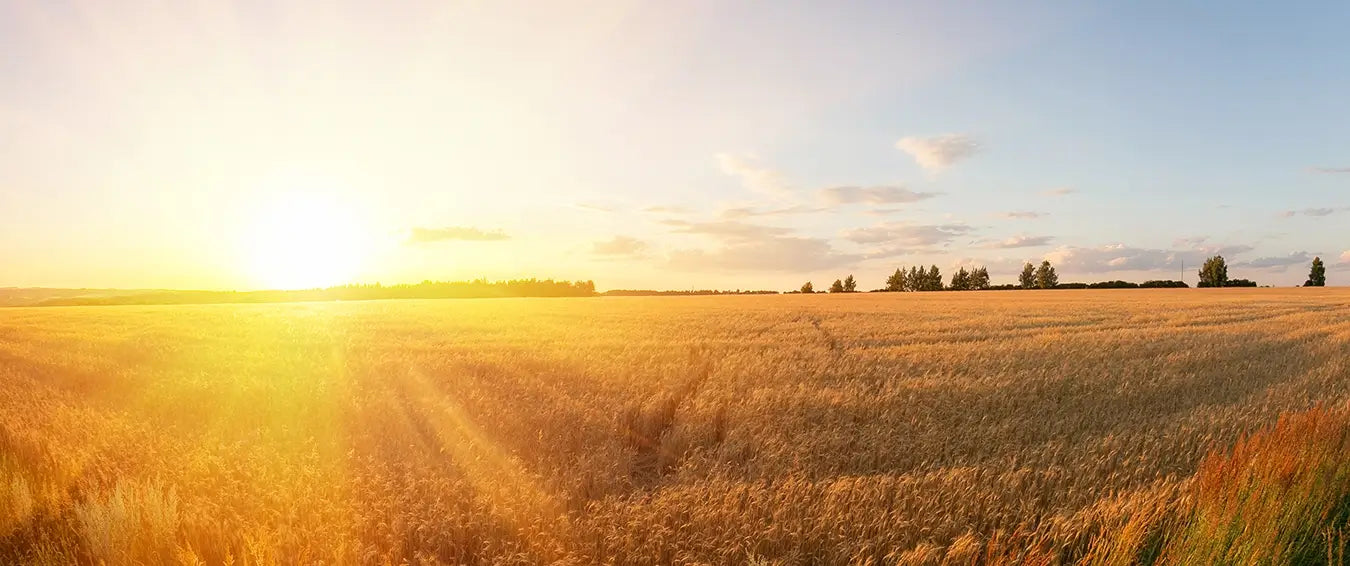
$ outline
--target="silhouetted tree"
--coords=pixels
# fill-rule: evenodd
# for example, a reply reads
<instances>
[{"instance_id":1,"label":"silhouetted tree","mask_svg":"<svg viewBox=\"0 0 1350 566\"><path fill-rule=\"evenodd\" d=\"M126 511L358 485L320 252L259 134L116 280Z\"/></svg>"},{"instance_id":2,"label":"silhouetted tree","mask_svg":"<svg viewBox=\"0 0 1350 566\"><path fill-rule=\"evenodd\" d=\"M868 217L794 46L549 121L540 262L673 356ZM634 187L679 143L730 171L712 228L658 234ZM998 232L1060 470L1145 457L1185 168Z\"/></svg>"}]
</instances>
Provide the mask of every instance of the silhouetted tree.
<instances>
[{"instance_id":1,"label":"silhouetted tree","mask_svg":"<svg viewBox=\"0 0 1350 566\"><path fill-rule=\"evenodd\" d=\"M983 266L975 269L971 272L970 288L976 290L981 290L988 289L990 285L990 278L987 269Z\"/></svg>"},{"instance_id":2,"label":"silhouetted tree","mask_svg":"<svg viewBox=\"0 0 1350 566\"><path fill-rule=\"evenodd\" d=\"M969 273L964 267L960 267L955 273L953 273L949 287L953 290L961 291L970 289L970 277Z\"/></svg>"},{"instance_id":3,"label":"silhouetted tree","mask_svg":"<svg viewBox=\"0 0 1350 566\"><path fill-rule=\"evenodd\" d=\"M801 285L800 291L801 293L808 294L814 293L813 284L809 281Z\"/></svg>"},{"instance_id":4,"label":"silhouetted tree","mask_svg":"<svg viewBox=\"0 0 1350 566\"><path fill-rule=\"evenodd\" d=\"M927 277L928 277L926 267L919 266L911 268L911 274L909 283L911 291L926 291Z\"/></svg>"},{"instance_id":5,"label":"silhouetted tree","mask_svg":"<svg viewBox=\"0 0 1350 566\"><path fill-rule=\"evenodd\" d=\"M930 265L929 273L925 290L930 291L940 291L944 289L942 277L939 268L935 265Z\"/></svg>"},{"instance_id":6,"label":"silhouetted tree","mask_svg":"<svg viewBox=\"0 0 1350 566\"><path fill-rule=\"evenodd\" d=\"M837 279L831 286L829 290L830 293L840 293L844 292L844 287L842 281Z\"/></svg>"},{"instance_id":7,"label":"silhouetted tree","mask_svg":"<svg viewBox=\"0 0 1350 566\"><path fill-rule=\"evenodd\" d=\"M843 292L851 293L856 292L856 281L853 275L851 274L844 279L843 284Z\"/></svg>"},{"instance_id":8,"label":"silhouetted tree","mask_svg":"<svg viewBox=\"0 0 1350 566\"><path fill-rule=\"evenodd\" d=\"M1207 259L1199 271L1199 280L1198 287L1223 287L1228 286L1228 276L1226 262L1220 254Z\"/></svg>"},{"instance_id":9,"label":"silhouetted tree","mask_svg":"<svg viewBox=\"0 0 1350 566\"><path fill-rule=\"evenodd\" d=\"M906 289L906 273L902 266L902 268L897 268L893 274L887 278L885 288L886 291L896 292L905 291Z\"/></svg>"},{"instance_id":10,"label":"silhouetted tree","mask_svg":"<svg viewBox=\"0 0 1350 566\"><path fill-rule=\"evenodd\" d=\"M1030 262L1024 264L1021 274L1019 277L1019 284L1024 289L1030 289L1036 287L1035 268Z\"/></svg>"},{"instance_id":11,"label":"silhouetted tree","mask_svg":"<svg viewBox=\"0 0 1350 566\"><path fill-rule=\"evenodd\" d=\"M1035 287L1042 289L1047 289L1054 288L1058 283L1057 273L1048 260L1044 260L1035 272Z\"/></svg>"},{"instance_id":12,"label":"silhouetted tree","mask_svg":"<svg viewBox=\"0 0 1350 566\"><path fill-rule=\"evenodd\" d=\"M1325 272L1325 267L1320 257L1315 257L1311 265L1310 273L1308 279L1304 284L1305 287L1320 287L1325 286L1326 281Z\"/></svg>"}]
</instances>

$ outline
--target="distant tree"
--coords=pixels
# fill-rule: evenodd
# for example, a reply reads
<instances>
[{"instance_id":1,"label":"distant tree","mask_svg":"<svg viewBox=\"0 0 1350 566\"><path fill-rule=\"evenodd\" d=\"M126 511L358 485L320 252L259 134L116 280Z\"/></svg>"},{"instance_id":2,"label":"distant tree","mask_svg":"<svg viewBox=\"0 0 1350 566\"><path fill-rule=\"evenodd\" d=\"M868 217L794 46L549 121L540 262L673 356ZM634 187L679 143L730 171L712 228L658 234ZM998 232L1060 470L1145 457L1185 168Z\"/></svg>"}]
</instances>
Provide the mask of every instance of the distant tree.
<instances>
[{"instance_id":1,"label":"distant tree","mask_svg":"<svg viewBox=\"0 0 1350 566\"><path fill-rule=\"evenodd\" d=\"M1048 260L1043 260L1040 266L1035 271L1034 279L1036 288L1047 289L1054 288L1058 283L1058 278L1055 270Z\"/></svg>"},{"instance_id":2,"label":"distant tree","mask_svg":"<svg viewBox=\"0 0 1350 566\"><path fill-rule=\"evenodd\" d=\"M1165 280L1148 280L1138 286L1141 288L1188 288L1189 286L1185 283L1181 281Z\"/></svg>"},{"instance_id":3,"label":"distant tree","mask_svg":"<svg viewBox=\"0 0 1350 566\"><path fill-rule=\"evenodd\" d=\"M906 290L906 273L902 266L902 268L897 268L892 275L888 277L884 288L886 291L897 292Z\"/></svg>"},{"instance_id":4,"label":"distant tree","mask_svg":"<svg viewBox=\"0 0 1350 566\"><path fill-rule=\"evenodd\" d=\"M975 269L971 272L970 288L976 290L981 290L988 289L990 285L990 277L986 267L982 266Z\"/></svg>"},{"instance_id":5,"label":"distant tree","mask_svg":"<svg viewBox=\"0 0 1350 566\"><path fill-rule=\"evenodd\" d=\"M814 293L813 284L809 281L801 285L800 292L804 294L810 294Z\"/></svg>"},{"instance_id":6,"label":"distant tree","mask_svg":"<svg viewBox=\"0 0 1350 566\"><path fill-rule=\"evenodd\" d=\"M849 274L843 281L843 292L850 293L856 292L857 288L856 281L853 275Z\"/></svg>"},{"instance_id":7,"label":"distant tree","mask_svg":"<svg viewBox=\"0 0 1350 566\"><path fill-rule=\"evenodd\" d=\"M844 287L842 281L837 279L831 286L829 290L830 293L840 293L844 292Z\"/></svg>"},{"instance_id":8,"label":"distant tree","mask_svg":"<svg viewBox=\"0 0 1350 566\"><path fill-rule=\"evenodd\" d=\"M1315 257L1312 262L1308 280L1304 284L1305 287L1324 287L1326 282L1325 271L1325 267L1320 257Z\"/></svg>"},{"instance_id":9,"label":"distant tree","mask_svg":"<svg viewBox=\"0 0 1350 566\"><path fill-rule=\"evenodd\" d=\"M1221 255L1217 255L1206 259L1198 273L1199 277L1199 281L1197 287L1222 287L1229 286L1227 267L1225 259Z\"/></svg>"},{"instance_id":10,"label":"distant tree","mask_svg":"<svg viewBox=\"0 0 1350 566\"><path fill-rule=\"evenodd\" d=\"M1024 265L1019 278L1019 284L1024 289L1030 289L1036 287L1035 268L1030 262L1024 263Z\"/></svg>"},{"instance_id":11,"label":"distant tree","mask_svg":"<svg viewBox=\"0 0 1350 566\"><path fill-rule=\"evenodd\" d=\"M1114 280L1110 281L1092 283L1087 285L1088 288L1097 289L1113 289L1136 288L1140 286L1134 283L1121 280Z\"/></svg>"},{"instance_id":12,"label":"distant tree","mask_svg":"<svg viewBox=\"0 0 1350 566\"><path fill-rule=\"evenodd\" d=\"M925 290L932 291L940 291L944 289L942 277L939 268L935 265L931 265L929 271L926 288Z\"/></svg>"},{"instance_id":13,"label":"distant tree","mask_svg":"<svg viewBox=\"0 0 1350 566\"><path fill-rule=\"evenodd\" d=\"M1257 283L1251 280L1243 279L1230 279L1225 283L1224 287L1258 287Z\"/></svg>"},{"instance_id":14,"label":"distant tree","mask_svg":"<svg viewBox=\"0 0 1350 566\"><path fill-rule=\"evenodd\" d=\"M927 291L927 286L928 274L927 269L921 266L911 268L910 287L912 291Z\"/></svg>"},{"instance_id":15,"label":"distant tree","mask_svg":"<svg viewBox=\"0 0 1350 566\"><path fill-rule=\"evenodd\" d=\"M960 267L952 276L949 288L953 290L970 290L970 274L964 267Z\"/></svg>"}]
</instances>

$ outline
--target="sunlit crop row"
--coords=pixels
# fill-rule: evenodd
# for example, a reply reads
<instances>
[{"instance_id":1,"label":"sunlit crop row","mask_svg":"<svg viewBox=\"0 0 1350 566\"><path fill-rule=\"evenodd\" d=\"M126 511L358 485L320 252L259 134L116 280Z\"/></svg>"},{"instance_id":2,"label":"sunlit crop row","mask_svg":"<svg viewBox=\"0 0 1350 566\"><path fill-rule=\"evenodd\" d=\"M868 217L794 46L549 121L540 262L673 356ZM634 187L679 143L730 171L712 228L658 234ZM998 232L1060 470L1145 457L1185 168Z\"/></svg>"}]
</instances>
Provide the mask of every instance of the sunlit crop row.
<instances>
[{"instance_id":1,"label":"sunlit crop row","mask_svg":"<svg viewBox=\"0 0 1350 566\"><path fill-rule=\"evenodd\" d=\"M0 309L0 563L723 564L1058 562L1135 553L1158 528L1133 516L1179 517L1179 506L1198 497L1193 476L1206 455L1275 422L1280 414L1350 401L1350 292L1335 289L996 291L991 293L461 300L261 305Z\"/></svg>"}]
</instances>

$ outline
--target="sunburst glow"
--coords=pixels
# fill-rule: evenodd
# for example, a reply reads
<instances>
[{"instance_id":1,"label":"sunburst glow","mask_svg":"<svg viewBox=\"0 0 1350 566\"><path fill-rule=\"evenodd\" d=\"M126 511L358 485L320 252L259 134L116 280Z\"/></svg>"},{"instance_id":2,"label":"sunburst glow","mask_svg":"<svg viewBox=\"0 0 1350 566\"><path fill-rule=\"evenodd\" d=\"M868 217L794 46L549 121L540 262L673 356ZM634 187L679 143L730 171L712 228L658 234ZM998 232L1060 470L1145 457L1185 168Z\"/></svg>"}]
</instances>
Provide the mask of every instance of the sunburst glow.
<instances>
[{"instance_id":1,"label":"sunburst glow","mask_svg":"<svg viewBox=\"0 0 1350 566\"><path fill-rule=\"evenodd\" d=\"M288 289L324 287L350 282L355 278L369 254L369 243L365 237L361 220L354 207L332 195L314 191L295 190L280 193L258 210L244 237L247 269L257 283L271 288Z\"/></svg>"}]
</instances>

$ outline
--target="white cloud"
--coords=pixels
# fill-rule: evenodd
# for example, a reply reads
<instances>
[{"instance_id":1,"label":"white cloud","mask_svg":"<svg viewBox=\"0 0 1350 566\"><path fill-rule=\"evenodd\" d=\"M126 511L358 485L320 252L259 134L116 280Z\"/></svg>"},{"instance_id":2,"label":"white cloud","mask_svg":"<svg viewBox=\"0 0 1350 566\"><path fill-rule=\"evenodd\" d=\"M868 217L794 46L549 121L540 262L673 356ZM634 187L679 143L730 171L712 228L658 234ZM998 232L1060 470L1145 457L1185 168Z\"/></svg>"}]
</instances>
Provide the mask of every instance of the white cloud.
<instances>
[{"instance_id":1,"label":"white cloud","mask_svg":"<svg viewBox=\"0 0 1350 566\"><path fill-rule=\"evenodd\" d=\"M1077 193L1077 189L1069 187L1061 187L1042 191L1040 194L1044 196L1049 196L1053 197L1064 196Z\"/></svg>"},{"instance_id":2,"label":"white cloud","mask_svg":"<svg viewBox=\"0 0 1350 566\"><path fill-rule=\"evenodd\" d=\"M761 165L754 156L722 153L715 156L722 171L727 174L738 178L744 187L755 192L771 196L784 196L791 192L781 172Z\"/></svg>"},{"instance_id":3,"label":"white cloud","mask_svg":"<svg viewBox=\"0 0 1350 566\"><path fill-rule=\"evenodd\" d=\"M831 205L862 203L876 205L911 203L935 197L941 193L925 192L916 192L900 186L875 186L871 187L849 186L840 186L821 189L818 194L822 200Z\"/></svg>"},{"instance_id":4,"label":"white cloud","mask_svg":"<svg viewBox=\"0 0 1350 566\"><path fill-rule=\"evenodd\" d=\"M1209 238L1200 236L1178 240L1178 245L1189 243L1196 245L1188 249L1170 249L1140 248L1119 244L1091 247L1063 246L1048 253L1045 257L1063 271L1087 274L1120 271L1158 271L1197 267L1209 256L1222 254L1233 266L1232 256L1252 251L1252 246L1240 244L1200 246Z\"/></svg>"},{"instance_id":5,"label":"white cloud","mask_svg":"<svg viewBox=\"0 0 1350 566\"><path fill-rule=\"evenodd\" d=\"M1350 167L1318 167L1313 169L1314 172L1331 174L1344 173L1350 173Z\"/></svg>"},{"instance_id":6,"label":"white cloud","mask_svg":"<svg viewBox=\"0 0 1350 566\"><path fill-rule=\"evenodd\" d=\"M931 173L935 173L975 154L980 150L980 143L965 134L946 134L932 137L905 137L896 142L896 147L912 156L918 165Z\"/></svg>"},{"instance_id":7,"label":"white cloud","mask_svg":"<svg viewBox=\"0 0 1350 566\"><path fill-rule=\"evenodd\" d=\"M592 248L592 252L596 255L614 257L638 257L644 255L648 248L648 243L631 237L623 236L616 236L610 240L595 242Z\"/></svg>"},{"instance_id":8,"label":"white cloud","mask_svg":"<svg viewBox=\"0 0 1350 566\"><path fill-rule=\"evenodd\" d=\"M1350 264L1350 250L1345 250L1347 251L1342 252L1338 260L1342 263Z\"/></svg>"},{"instance_id":9,"label":"white cloud","mask_svg":"<svg viewBox=\"0 0 1350 566\"><path fill-rule=\"evenodd\" d=\"M1090 247L1063 246L1045 255L1048 260L1065 272L1081 273L1136 272L1156 272L1160 270L1187 269L1191 266L1197 266L1211 255L1224 255L1232 265L1236 265L1231 257L1251 251L1254 247L1243 245L1217 246L1199 246L1186 250L1165 250L1126 246L1119 242L1113 245ZM1179 243L1194 243L1198 245L1208 239L1203 236L1179 240Z\"/></svg>"},{"instance_id":10,"label":"white cloud","mask_svg":"<svg viewBox=\"0 0 1350 566\"><path fill-rule=\"evenodd\" d=\"M1045 258L1053 263L1061 272L1084 273L1103 273L1115 271L1148 271L1180 268L1191 263L1187 261L1184 253L1168 250L1130 247L1123 244L1112 244L1098 247L1079 247L1069 246L1061 247L1048 253Z\"/></svg>"}]
</instances>

